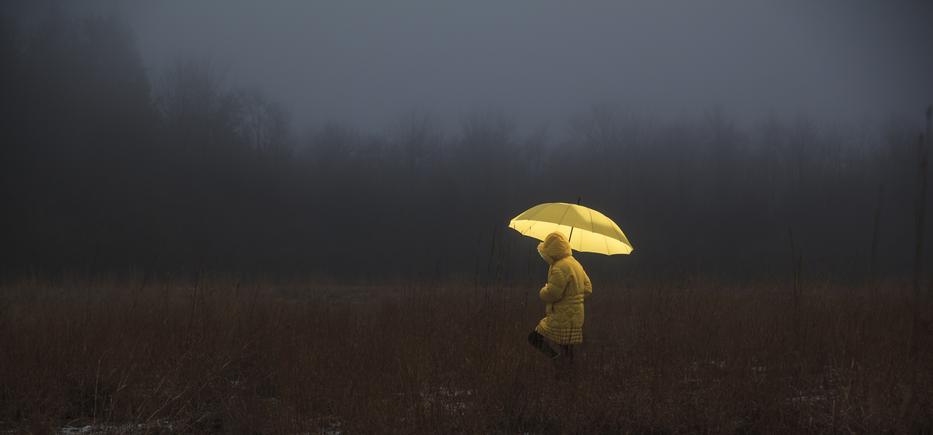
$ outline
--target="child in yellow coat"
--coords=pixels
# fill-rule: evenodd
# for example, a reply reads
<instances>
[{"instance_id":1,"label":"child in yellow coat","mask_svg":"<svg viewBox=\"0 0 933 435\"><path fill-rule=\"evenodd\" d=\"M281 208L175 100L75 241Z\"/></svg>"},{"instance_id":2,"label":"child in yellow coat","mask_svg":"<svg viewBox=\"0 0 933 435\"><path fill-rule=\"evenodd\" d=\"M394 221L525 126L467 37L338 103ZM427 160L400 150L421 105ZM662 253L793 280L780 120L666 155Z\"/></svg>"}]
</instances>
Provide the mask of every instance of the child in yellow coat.
<instances>
[{"instance_id":1,"label":"child in yellow coat","mask_svg":"<svg viewBox=\"0 0 933 435\"><path fill-rule=\"evenodd\" d=\"M539 296L546 304L545 316L528 336L529 343L553 360L560 373L572 367L573 359L573 345L583 342L584 302L592 293L592 284L581 264L573 257L569 242L561 232L552 232L538 246L538 252L549 265L547 284L539 290ZM557 352L546 343L545 339L560 345L563 352Z\"/></svg>"}]
</instances>

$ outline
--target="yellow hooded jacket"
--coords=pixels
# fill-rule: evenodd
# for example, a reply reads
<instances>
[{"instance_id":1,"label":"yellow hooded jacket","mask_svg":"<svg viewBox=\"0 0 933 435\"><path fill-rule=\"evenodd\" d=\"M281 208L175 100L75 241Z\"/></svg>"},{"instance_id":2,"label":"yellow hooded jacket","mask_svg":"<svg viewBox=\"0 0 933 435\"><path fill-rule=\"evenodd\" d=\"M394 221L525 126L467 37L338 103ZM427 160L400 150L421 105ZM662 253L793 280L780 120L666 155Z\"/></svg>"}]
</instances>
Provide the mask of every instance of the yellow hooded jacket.
<instances>
[{"instance_id":1,"label":"yellow hooded jacket","mask_svg":"<svg viewBox=\"0 0 933 435\"><path fill-rule=\"evenodd\" d=\"M539 296L546 304L546 315L538 324L535 330L553 342L563 345L583 343L584 302L592 293L592 284L581 264L574 258L568 241L562 233L555 232L548 235L538 246L538 251L542 258L550 264L547 283L539 292Z\"/></svg>"}]
</instances>

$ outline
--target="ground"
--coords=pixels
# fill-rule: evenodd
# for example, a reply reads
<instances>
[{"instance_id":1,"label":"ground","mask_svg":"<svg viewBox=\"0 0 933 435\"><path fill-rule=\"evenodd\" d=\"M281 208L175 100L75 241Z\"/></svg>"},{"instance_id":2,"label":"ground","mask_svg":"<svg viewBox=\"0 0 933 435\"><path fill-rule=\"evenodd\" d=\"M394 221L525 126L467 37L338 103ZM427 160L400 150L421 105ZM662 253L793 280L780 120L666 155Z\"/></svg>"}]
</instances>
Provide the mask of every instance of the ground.
<instances>
[{"instance_id":1,"label":"ground","mask_svg":"<svg viewBox=\"0 0 933 435\"><path fill-rule=\"evenodd\" d=\"M192 282L164 280L22 280L3 284L0 297L0 428L14 433L198 432L322 433L508 433L693 432L912 431L933 428L933 391L930 329L920 329L914 339L909 286L895 282L856 288L828 283L805 283L796 295L783 283L753 283L741 286L695 281L597 287L587 306L585 341L577 353L577 376L573 382L554 382L551 364L527 345L526 335L544 310L532 285L478 287L454 283L354 287L297 282L265 283L215 277ZM919 350L911 353L912 339Z\"/></svg>"}]
</instances>

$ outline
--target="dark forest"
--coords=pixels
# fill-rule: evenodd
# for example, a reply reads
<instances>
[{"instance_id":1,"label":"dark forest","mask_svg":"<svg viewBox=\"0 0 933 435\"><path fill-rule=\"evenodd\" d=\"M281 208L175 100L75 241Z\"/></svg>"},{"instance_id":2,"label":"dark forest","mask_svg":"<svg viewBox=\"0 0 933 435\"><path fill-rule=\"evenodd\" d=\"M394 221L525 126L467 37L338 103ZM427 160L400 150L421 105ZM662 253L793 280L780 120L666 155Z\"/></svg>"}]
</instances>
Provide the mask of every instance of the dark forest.
<instances>
[{"instance_id":1,"label":"dark forest","mask_svg":"<svg viewBox=\"0 0 933 435\"><path fill-rule=\"evenodd\" d=\"M543 130L520 135L509 115L492 107L472 111L453 129L442 129L429 112L415 110L399 114L397 123L385 132L366 131L335 121L309 132L293 132L281 107L257 90L226 86L208 61L185 58L150 79L141 63L130 30L114 19L53 16L25 31L7 16L2 35L3 191L2 259L7 275L51 271L229 271L287 273L364 281L385 278L486 274L493 258L512 273L525 270L516 246L521 236L503 232L508 220L530 204L552 199L572 202L578 199L619 217L639 249L620 266L622 274L645 273L786 274L800 255L809 273L866 280L868 274L910 274L914 253L925 108L919 106L913 119L887 119L878 130L854 125L823 125L806 117L787 122L764 119L753 128L741 129L715 109L679 121L654 121L617 102L596 102L567 121L567 137L556 142ZM933 236L927 219L926 244Z\"/></svg>"}]
</instances>

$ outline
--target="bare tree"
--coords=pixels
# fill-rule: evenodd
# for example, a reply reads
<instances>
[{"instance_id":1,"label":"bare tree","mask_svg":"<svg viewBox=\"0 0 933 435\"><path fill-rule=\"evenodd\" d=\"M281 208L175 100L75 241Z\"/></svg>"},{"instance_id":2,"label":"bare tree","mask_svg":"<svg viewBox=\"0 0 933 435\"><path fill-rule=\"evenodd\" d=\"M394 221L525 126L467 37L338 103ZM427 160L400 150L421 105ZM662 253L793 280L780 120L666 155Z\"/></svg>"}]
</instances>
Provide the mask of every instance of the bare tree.
<instances>
[{"instance_id":1,"label":"bare tree","mask_svg":"<svg viewBox=\"0 0 933 435\"><path fill-rule=\"evenodd\" d=\"M155 102L169 132L181 147L188 149L210 149L233 142L240 106L235 94L229 91L217 66L213 62L187 59L181 59L165 72L156 90Z\"/></svg>"},{"instance_id":2,"label":"bare tree","mask_svg":"<svg viewBox=\"0 0 933 435\"><path fill-rule=\"evenodd\" d=\"M270 101L255 88L237 91L238 105L240 110L239 121L235 126L235 130L249 147L258 151L272 155L283 156L289 151L289 124L287 115L278 104Z\"/></svg>"},{"instance_id":3,"label":"bare tree","mask_svg":"<svg viewBox=\"0 0 933 435\"><path fill-rule=\"evenodd\" d=\"M431 159L431 154L439 151L445 136L441 130L435 117L425 110L412 109L401 116L390 132L391 140L396 148L401 151L409 168L415 168Z\"/></svg>"}]
</instances>

